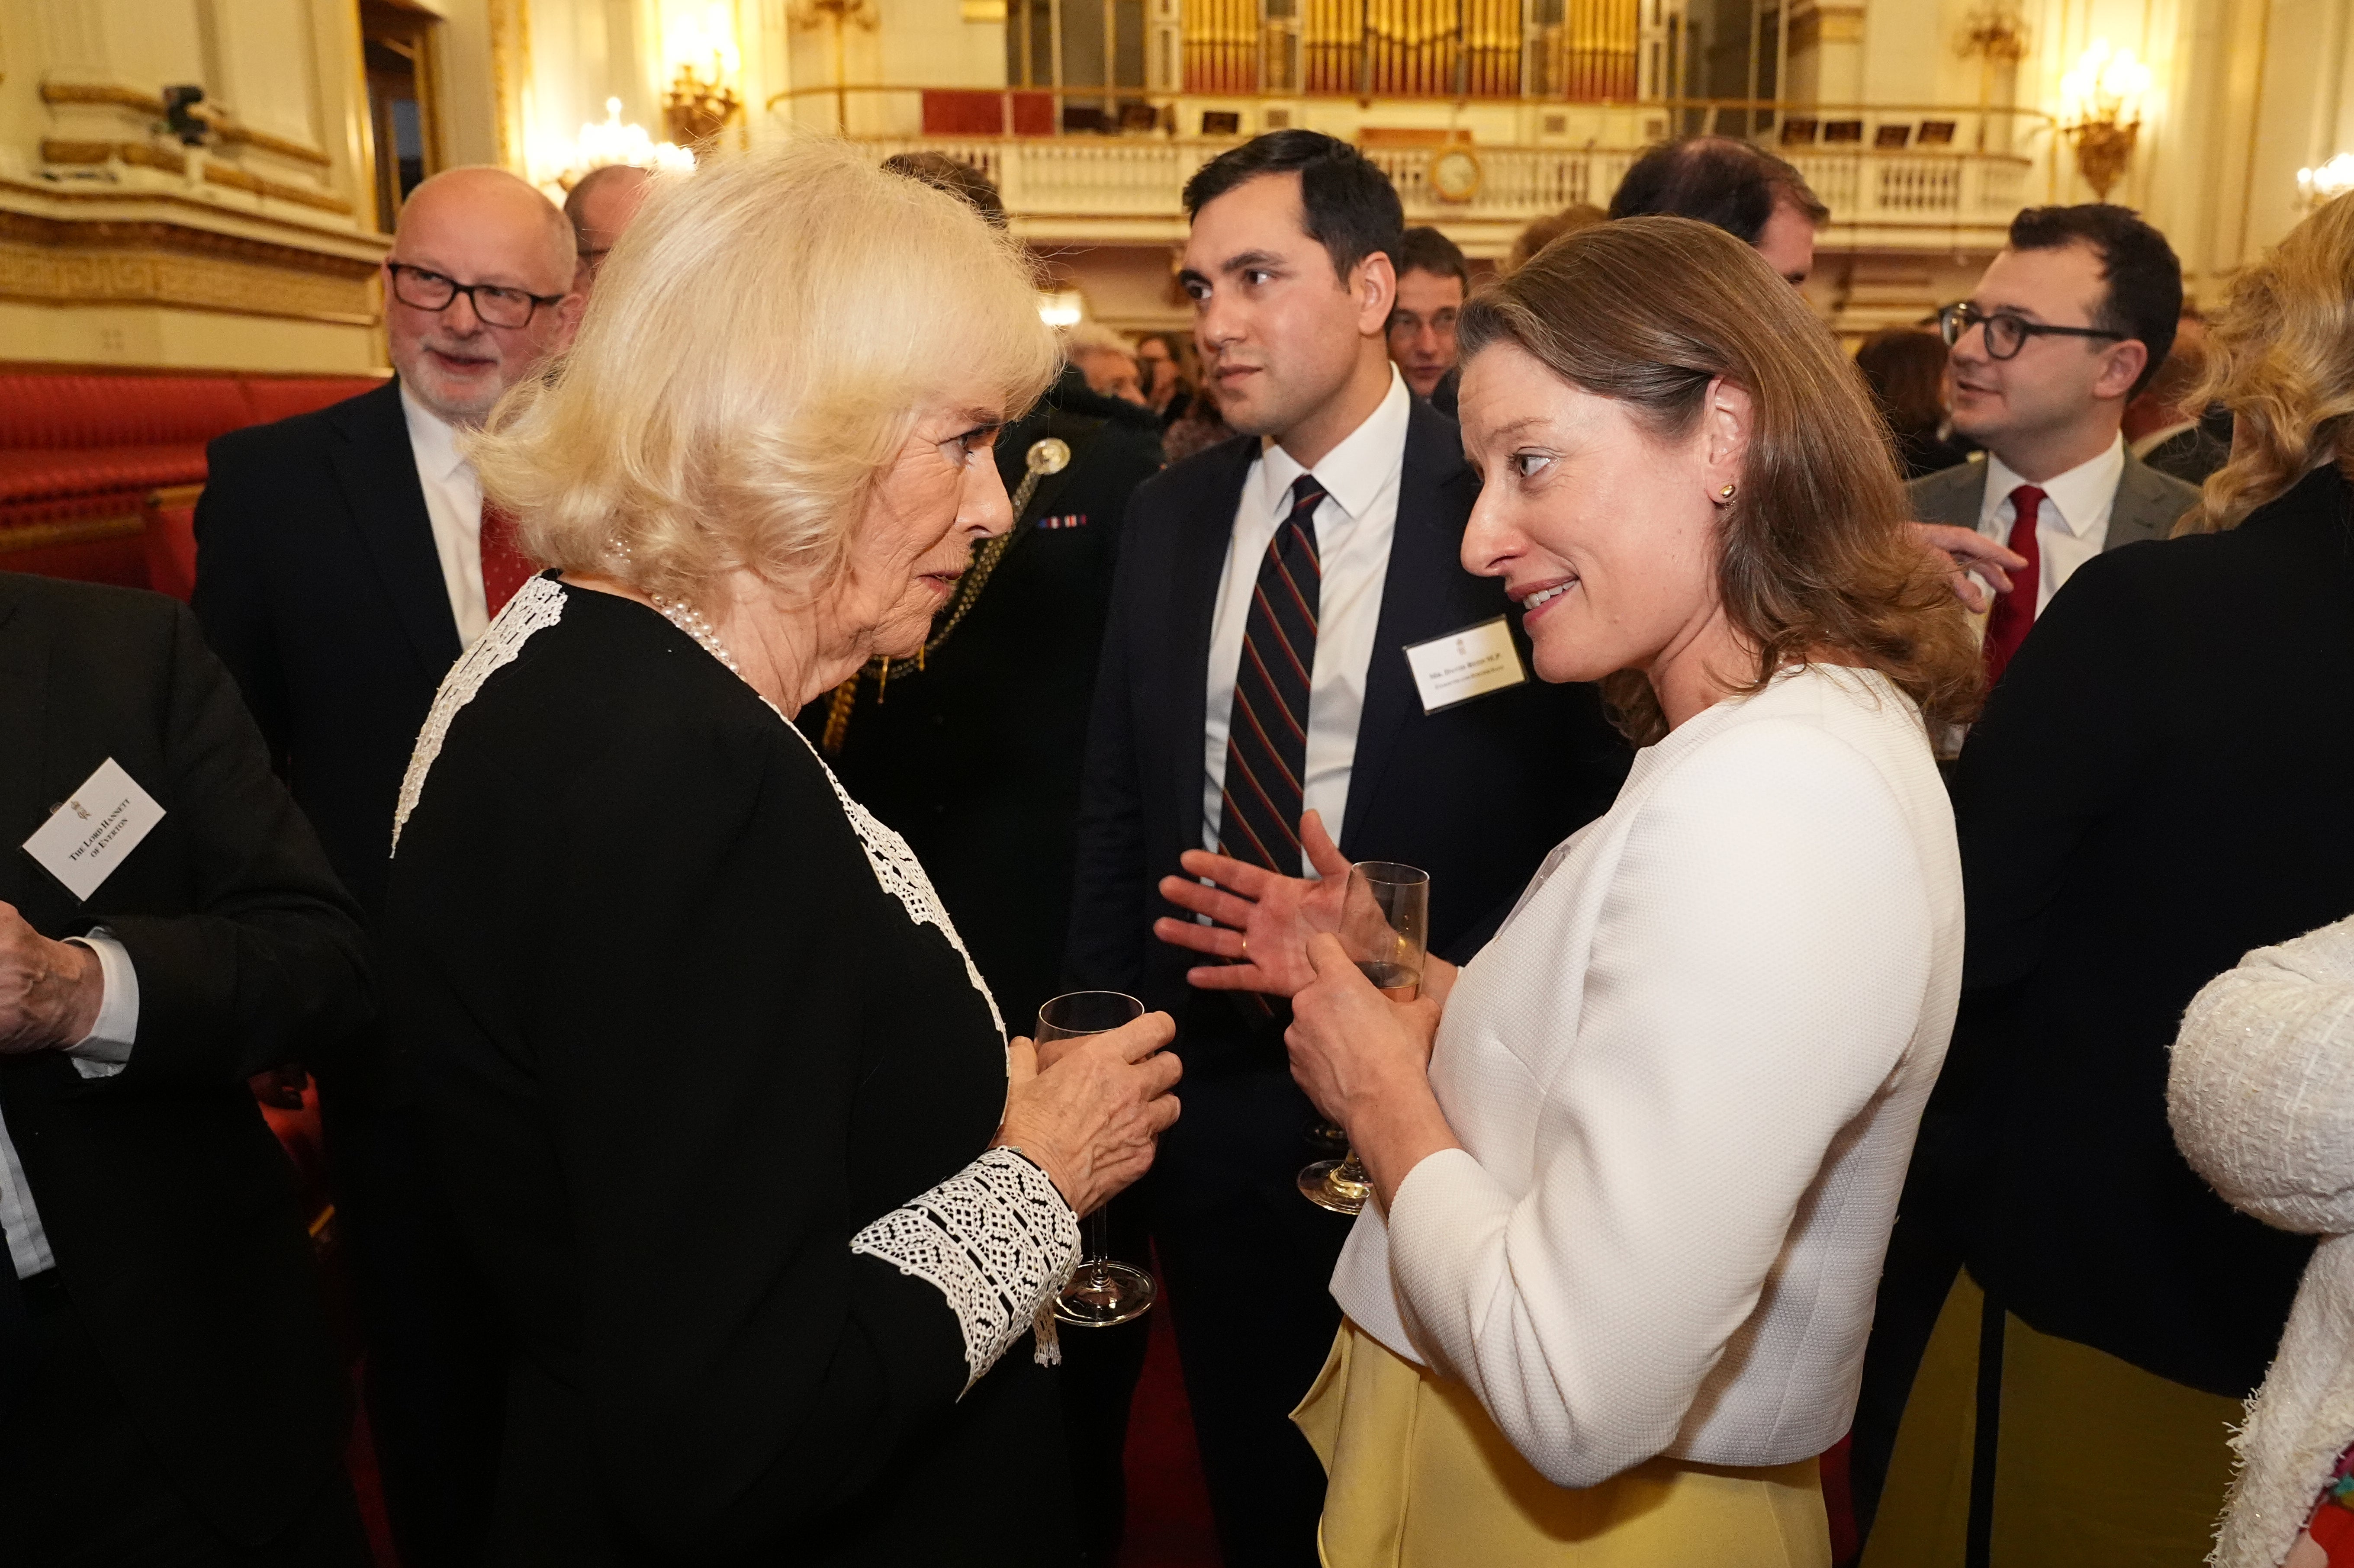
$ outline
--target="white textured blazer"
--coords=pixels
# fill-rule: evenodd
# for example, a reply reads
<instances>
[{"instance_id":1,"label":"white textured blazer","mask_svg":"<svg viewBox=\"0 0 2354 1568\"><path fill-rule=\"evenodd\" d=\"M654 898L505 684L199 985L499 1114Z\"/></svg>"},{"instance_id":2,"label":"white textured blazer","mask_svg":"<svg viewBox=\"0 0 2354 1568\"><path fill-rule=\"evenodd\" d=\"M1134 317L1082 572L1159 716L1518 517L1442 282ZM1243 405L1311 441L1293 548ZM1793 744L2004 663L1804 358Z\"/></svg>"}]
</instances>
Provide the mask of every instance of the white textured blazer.
<instances>
[{"instance_id":1,"label":"white textured blazer","mask_svg":"<svg viewBox=\"0 0 2354 1568\"><path fill-rule=\"evenodd\" d=\"M1948 1044L1961 974L1964 906L1953 819L1917 707L1878 673L1814 667L1785 673L1756 695L1721 703L1639 753L1614 807L1553 852L1501 930L1458 977L1436 1041L1430 1079L1462 1149L1430 1155L1409 1173L1386 1220L1369 1205L1342 1251L1332 1290L1349 1319L1393 1351L1467 1384L1518 1450L1559 1486L1589 1487L1662 1453L1702 1463L1755 1467L1819 1455L1850 1426L1880 1270L1920 1114Z\"/></svg>"},{"instance_id":2,"label":"white textured blazer","mask_svg":"<svg viewBox=\"0 0 2354 1568\"><path fill-rule=\"evenodd\" d=\"M2190 1003L2171 1054L2168 1107L2179 1147L2227 1202L2276 1227L2324 1236L2305 1271L2276 1357L2233 1443L2242 1460L2211 1561L2226 1568L2273 1568L2285 1558L2341 1455L2354 1441L2354 917L2282 944L2247 953L2239 966L2209 983Z\"/></svg>"}]
</instances>

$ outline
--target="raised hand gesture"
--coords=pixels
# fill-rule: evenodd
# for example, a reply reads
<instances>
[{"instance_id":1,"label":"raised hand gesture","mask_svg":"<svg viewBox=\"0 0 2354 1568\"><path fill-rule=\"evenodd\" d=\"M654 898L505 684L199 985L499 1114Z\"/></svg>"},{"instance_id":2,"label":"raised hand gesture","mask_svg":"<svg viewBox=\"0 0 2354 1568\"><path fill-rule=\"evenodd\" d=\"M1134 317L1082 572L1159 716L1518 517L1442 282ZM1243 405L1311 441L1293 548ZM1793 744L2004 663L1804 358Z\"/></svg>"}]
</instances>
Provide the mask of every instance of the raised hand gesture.
<instances>
[{"instance_id":1,"label":"raised hand gesture","mask_svg":"<svg viewBox=\"0 0 2354 1568\"><path fill-rule=\"evenodd\" d=\"M1200 989L1256 991L1288 998L1317 979L1306 951L1310 936L1339 929L1350 864L1322 827L1320 813L1310 809L1299 821L1299 839L1309 863L1320 874L1321 881L1288 876L1206 851L1186 851L1180 862L1191 878L1205 878L1216 885L1173 875L1159 884L1162 896L1180 908L1209 918L1214 925L1166 916L1155 920L1154 935L1164 942L1225 961L1202 964L1188 970L1188 982Z\"/></svg>"}]
</instances>

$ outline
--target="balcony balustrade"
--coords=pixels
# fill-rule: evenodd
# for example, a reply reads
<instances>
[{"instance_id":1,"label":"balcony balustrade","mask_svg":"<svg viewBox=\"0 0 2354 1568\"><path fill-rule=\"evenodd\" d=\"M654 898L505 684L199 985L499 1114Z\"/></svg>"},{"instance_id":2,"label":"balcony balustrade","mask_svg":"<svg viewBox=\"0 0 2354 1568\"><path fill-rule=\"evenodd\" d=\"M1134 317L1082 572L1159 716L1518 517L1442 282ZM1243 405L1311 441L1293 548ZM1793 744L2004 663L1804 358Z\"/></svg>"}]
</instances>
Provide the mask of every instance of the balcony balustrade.
<instances>
[{"instance_id":1,"label":"balcony balustrade","mask_svg":"<svg viewBox=\"0 0 2354 1568\"><path fill-rule=\"evenodd\" d=\"M1032 239L1076 242L1182 238L1182 187L1196 169L1237 141L1137 137L859 137L877 158L920 148L937 151L979 168L996 183L1018 233ZM1848 151L1784 151L1832 212L1827 247L1945 250L1997 249L2013 216L2026 204L2034 164L2020 156L1966 153L1890 151L1861 147ZM1476 144L1479 181L1466 200L1447 200L1433 186L1432 164L1447 148L1369 146L1367 153L1398 188L1409 223L1437 224L1475 254L1499 254L1521 225L1575 203L1605 206L1640 148L1593 149Z\"/></svg>"}]
</instances>

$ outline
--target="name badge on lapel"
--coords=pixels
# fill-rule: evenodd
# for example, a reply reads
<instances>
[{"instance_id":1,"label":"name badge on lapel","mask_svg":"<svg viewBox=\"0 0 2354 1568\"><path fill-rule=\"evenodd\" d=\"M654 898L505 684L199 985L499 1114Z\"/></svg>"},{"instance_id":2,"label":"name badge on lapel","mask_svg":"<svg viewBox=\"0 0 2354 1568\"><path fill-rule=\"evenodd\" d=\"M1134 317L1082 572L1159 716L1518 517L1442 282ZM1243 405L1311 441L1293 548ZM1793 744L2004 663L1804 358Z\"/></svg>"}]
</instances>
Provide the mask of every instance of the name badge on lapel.
<instances>
[{"instance_id":1,"label":"name badge on lapel","mask_svg":"<svg viewBox=\"0 0 2354 1568\"><path fill-rule=\"evenodd\" d=\"M87 779L22 846L80 900L87 900L164 816L164 810L111 757Z\"/></svg>"},{"instance_id":2,"label":"name badge on lapel","mask_svg":"<svg viewBox=\"0 0 2354 1568\"><path fill-rule=\"evenodd\" d=\"M1522 683L1529 678L1510 633L1507 619L1500 615L1490 620L1404 649L1426 716L1496 691Z\"/></svg>"}]
</instances>

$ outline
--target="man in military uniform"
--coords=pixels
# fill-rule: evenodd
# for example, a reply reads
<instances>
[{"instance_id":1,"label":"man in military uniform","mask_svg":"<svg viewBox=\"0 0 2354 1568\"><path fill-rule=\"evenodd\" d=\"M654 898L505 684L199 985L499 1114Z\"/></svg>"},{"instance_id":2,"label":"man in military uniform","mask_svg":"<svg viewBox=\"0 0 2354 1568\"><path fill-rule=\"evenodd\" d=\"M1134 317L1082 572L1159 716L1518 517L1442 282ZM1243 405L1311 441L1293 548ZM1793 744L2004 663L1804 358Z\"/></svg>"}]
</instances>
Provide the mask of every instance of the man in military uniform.
<instances>
[{"instance_id":1,"label":"man in military uniform","mask_svg":"<svg viewBox=\"0 0 2354 1568\"><path fill-rule=\"evenodd\" d=\"M1077 368L1068 366L1038 407L1001 433L995 451L1009 492L1018 499L1036 463L1036 480L1004 539L984 547L937 620L922 660L877 662L799 717L852 794L908 839L1015 1033L1032 1033L1038 1006L1056 992L1068 920L1079 786L1087 718L1123 514L1130 491L1161 466L1159 419L1147 407L1091 393Z\"/></svg>"}]
</instances>

